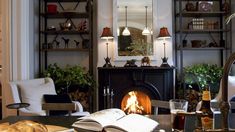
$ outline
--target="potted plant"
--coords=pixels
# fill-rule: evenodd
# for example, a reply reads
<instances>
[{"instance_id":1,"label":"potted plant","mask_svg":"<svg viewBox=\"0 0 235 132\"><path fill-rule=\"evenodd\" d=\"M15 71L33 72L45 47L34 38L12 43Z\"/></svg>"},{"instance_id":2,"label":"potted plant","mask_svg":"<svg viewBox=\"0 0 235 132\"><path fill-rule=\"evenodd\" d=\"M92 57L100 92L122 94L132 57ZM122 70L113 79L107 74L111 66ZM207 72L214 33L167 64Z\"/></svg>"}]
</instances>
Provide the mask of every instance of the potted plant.
<instances>
[{"instance_id":1,"label":"potted plant","mask_svg":"<svg viewBox=\"0 0 235 132\"><path fill-rule=\"evenodd\" d=\"M220 80L222 76L223 68L216 65L204 64L195 64L195 65L184 67L183 72L184 79L184 83L189 84L187 85L191 88L193 88L193 85L197 85L199 89L199 91L201 91L205 85L210 85L210 88L211 92L218 92L219 88L219 86Z\"/></svg>"},{"instance_id":2,"label":"potted plant","mask_svg":"<svg viewBox=\"0 0 235 132\"><path fill-rule=\"evenodd\" d=\"M201 99L201 93L206 84L210 86L211 95L212 98L217 94L219 90L219 86L220 82L222 76L223 68L216 65L204 64L195 64L195 65L184 67L183 72L184 81L183 84L186 85L186 90L185 92L187 93L185 97L189 102L189 111L195 111L195 109L198 103Z\"/></svg>"},{"instance_id":3,"label":"potted plant","mask_svg":"<svg viewBox=\"0 0 235 132\"><path fill-rule=\"evenodd\" d=\"M44 74L45 77L49 77L53 79L55 84L57 93L60 94L67 92L68 93L70 88L76 86L82 88L94 88L95 84L95 81L91 75L82 67L77 65L75 66L70 66L68 65L64 68L60 68L56 63L54 64L50 64Z\"/></svg>"}]
</instances>

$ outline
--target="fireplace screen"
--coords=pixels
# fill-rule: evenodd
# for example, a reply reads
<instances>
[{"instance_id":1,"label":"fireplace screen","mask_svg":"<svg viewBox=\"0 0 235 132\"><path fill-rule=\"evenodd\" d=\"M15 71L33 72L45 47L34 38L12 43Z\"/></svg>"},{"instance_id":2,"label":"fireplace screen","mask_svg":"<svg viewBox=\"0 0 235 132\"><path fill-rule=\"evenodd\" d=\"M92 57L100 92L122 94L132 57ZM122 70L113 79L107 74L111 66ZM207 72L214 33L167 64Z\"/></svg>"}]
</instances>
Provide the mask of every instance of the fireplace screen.
<instances>
[{"instance_id":1,"label":"fireplace screen","mask_svg":"<svg viewBox=\"0 0 235 132\"><path fill-rule=\"evenodd\" d=\"M151 104L150 97L146 94L140 91L131 91L127 93L123 98L121 102L121 109L127 114L133 113L142 114L151 114Z\"/></svg>"}]
</instances>

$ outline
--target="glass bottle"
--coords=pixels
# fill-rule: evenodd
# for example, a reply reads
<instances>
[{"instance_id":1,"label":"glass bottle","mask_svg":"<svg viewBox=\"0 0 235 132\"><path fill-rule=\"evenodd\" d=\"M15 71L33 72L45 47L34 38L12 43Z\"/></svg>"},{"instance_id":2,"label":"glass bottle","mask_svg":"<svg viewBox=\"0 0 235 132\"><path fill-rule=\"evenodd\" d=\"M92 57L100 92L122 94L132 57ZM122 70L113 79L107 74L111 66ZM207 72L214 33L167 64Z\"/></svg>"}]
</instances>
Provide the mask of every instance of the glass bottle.
<instances>
[{"instance_id":1,"label":"glass bottle","mask_svg":"<svg viewBox=\"0 0 235 132\"><path fill-rule=\"evenodd\" d=\"M205 130L209 129L213 129L214 120L214 116L210 106L211 97L210 90L209 86L208 85L204 87L202 95L202 104L200 110L202 113L201 117L202 129Z\"/></svg>"}]
</instances>

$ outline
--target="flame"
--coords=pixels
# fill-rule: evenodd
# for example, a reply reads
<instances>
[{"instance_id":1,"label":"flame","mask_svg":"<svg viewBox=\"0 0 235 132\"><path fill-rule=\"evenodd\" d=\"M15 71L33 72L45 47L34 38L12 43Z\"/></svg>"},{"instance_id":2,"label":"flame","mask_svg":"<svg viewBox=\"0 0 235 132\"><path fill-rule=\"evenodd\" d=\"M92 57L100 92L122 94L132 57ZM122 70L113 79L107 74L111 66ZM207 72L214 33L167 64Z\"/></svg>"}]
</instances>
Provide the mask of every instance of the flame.
<instances>
[{"instance_id":1,"label":"flame","mask_svg":"<svg viewBox=\"0 0 235 132\"><path fill-rule=\"evenodd\" d=\"M137 99L137 95L136 97L137 93L133 91L132 91L128 93L129 97L127 100L127 103L124 109L124 110L127 114L134 113L142 114L144 109L143 106L140 106L138 101Z\"/></svg>"}]
</instances>

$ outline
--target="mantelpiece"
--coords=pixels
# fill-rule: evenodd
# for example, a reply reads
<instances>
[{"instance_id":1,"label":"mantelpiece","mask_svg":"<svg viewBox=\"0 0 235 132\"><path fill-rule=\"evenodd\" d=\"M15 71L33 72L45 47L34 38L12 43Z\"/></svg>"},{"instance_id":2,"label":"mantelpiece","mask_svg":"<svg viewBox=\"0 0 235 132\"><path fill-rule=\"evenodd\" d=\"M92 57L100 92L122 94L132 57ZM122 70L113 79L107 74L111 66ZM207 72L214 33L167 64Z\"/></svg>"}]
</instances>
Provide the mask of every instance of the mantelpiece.
<instances>
[{"instance_id":1,"label":"mantelpiece","mask_svg":"<svg viewBox=\"0 0 235 132\"><path fill-rule=\"evenodd\" d=\"M174 98L174 68L172 67L167 68L155 67L106 67L108 68L103 67L99 67L98 70L98 76L99 88L98 92L99 100L99 110L112 107L121 108L122 101L125 96L131 91L138 91L143 94L147 96L149 100L153 99L164 100L168 100L172 98ZM149 104L150 106L151 108L151 104Z\"/></svg>"}]
</instances>

